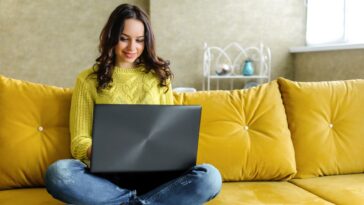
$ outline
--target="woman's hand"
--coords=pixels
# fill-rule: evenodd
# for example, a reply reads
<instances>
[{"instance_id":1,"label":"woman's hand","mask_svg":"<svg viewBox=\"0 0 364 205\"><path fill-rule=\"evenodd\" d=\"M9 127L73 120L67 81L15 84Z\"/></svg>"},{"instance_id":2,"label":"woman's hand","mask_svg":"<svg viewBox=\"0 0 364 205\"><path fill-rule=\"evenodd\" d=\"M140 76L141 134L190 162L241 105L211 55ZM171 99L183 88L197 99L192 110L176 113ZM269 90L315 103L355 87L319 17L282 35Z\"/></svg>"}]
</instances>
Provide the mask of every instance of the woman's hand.
<instances>
[{"instance_id":1,"label":"woman's hand","mask_svg":"<svg viewBox=\"0 0 364 205\"><path fill-rule=\"evenodd\" d=\"M87 150L87 157L90 161L91 159L91 147L93 146L89 146Z\"/></svg>"}]
</instances>

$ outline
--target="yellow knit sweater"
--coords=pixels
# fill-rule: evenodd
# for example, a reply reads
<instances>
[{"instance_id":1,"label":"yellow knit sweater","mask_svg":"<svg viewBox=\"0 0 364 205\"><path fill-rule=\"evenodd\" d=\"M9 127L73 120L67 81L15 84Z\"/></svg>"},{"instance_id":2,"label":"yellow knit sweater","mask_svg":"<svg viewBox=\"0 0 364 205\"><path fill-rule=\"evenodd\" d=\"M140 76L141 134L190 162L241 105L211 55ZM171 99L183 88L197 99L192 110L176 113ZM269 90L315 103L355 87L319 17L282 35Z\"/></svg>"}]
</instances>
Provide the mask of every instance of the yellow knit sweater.
<instances>
[{"instance_id":1,"label":"yellow knit sweater","mask_svg":"<svg viewBox=\"0 0 364 205\"><path fill-rule=\"evenodd\" d=\"M123 68L115 67L113 75L113 82L111 83L111 87L98 93L96 88L97 84L97 81L94 75L90 76L88 75L93 72L92 68L86 70L80 73L77 78L75 87L73 93L70 114L71 151L73 157L87 162L87 150L92 142L91 132L92 133L93 110L94 104L173 104L173 97L171 84L168 80L168 92L165 93L167 87L160 87L158 77L152 72L146 73L144 67L132 68Z\"/></svg>"}]
</instances>

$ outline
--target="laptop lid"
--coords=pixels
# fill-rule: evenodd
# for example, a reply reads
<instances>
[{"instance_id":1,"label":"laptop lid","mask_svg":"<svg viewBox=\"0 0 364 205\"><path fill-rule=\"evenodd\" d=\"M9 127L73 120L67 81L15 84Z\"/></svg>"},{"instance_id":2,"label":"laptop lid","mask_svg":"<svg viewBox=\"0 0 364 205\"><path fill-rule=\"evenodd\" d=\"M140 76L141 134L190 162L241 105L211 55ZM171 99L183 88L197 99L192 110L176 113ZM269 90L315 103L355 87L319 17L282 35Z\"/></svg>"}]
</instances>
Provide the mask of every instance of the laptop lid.
<instances>
[{"instance_id":1,"label":"laptop lid","mask_svg":"<svg viewBox=\"0 0 364 205\"><path fill-rule=\"evenodd\" d=\"M201 112L201 106L157 105L140 105L100 104L95 104L94 109L92 154L91 163L91 172L96 173L123 172L147 172L170 171L177 171L186 170L195 165L197 152Z\"/></svg>"}]
</instances>

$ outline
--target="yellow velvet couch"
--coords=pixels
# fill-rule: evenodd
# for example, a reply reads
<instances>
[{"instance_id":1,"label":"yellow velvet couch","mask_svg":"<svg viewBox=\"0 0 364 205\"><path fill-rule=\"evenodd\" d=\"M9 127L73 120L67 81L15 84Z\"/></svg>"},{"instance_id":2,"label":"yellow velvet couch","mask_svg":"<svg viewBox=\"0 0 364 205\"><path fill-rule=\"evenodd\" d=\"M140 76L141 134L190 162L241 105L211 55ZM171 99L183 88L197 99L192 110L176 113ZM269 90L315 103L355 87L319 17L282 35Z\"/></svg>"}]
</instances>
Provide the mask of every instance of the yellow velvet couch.
<instances>
[{"instance_id":1,"label":"yellow velvet couch","mask_svg":"<svg viewBox=\"0 0 364 205\"><path fill-rule=\"evenodd\" d=\"M295 82L280 78L266 84L245 90L221 91L201 91L194 93L174 94L176 104L199 104L203 106L197 161L201 163L207 162L215 165L220 171L224 180L221 193L208 205L275 204L364 204L364 80L355 80L324 82ZM71 89L51 86L22 81L0 76L0 205L33 204L63 204L49 196L45 189L43 177L48 165L59 159L70 158L68 122L70 103L72 93Z\"/></svg>"}]
</instances>

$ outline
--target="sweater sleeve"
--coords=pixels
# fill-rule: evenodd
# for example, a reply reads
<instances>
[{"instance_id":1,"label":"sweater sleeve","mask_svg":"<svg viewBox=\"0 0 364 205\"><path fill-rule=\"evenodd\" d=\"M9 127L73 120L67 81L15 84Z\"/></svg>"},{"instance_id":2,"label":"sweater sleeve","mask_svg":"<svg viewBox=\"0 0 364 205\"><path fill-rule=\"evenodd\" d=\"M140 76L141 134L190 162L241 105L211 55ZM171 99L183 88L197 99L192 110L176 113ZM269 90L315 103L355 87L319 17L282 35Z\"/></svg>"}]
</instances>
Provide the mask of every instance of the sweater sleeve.
<instances>
[{"instance_id":1,"label":"sweater sleeve","mask_svg":"<svg viewBox=\"0 0 364 205\"><path fill-rule=\"evenodd\" d=\"M173 93L172 84L170 80L167 80L168 91L165 94L165 104L173 105L174 104L174 100Z\"/></svg>"},{"instance_id":2,"label":"sweater sleeve","mask_svg":"<svg viewBox=\"0 0 364 205\"><path fill-rule=\"evenodd\" d=\"M92 98L91 91L88 87L87 83L82 78L77 78L76 84L73 92L71 105L70 116L70 123L71 145L71 153L74 158L81 160L87 160L87 150L90 145L91 147L92 140L91 135L92 129L93 111L94 103Z\"/></svg>"}]
</instances>

